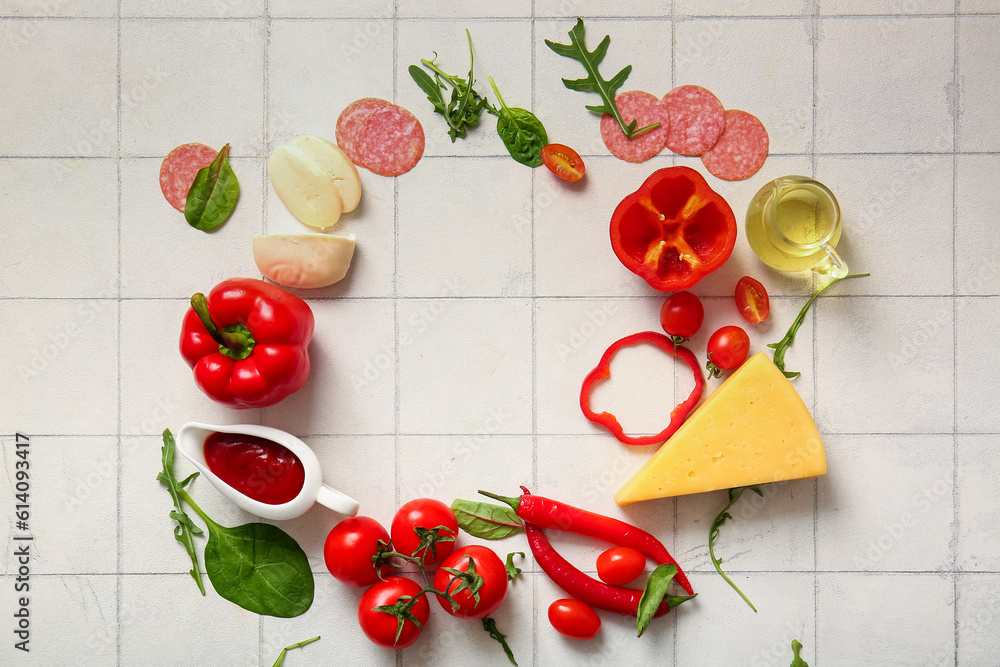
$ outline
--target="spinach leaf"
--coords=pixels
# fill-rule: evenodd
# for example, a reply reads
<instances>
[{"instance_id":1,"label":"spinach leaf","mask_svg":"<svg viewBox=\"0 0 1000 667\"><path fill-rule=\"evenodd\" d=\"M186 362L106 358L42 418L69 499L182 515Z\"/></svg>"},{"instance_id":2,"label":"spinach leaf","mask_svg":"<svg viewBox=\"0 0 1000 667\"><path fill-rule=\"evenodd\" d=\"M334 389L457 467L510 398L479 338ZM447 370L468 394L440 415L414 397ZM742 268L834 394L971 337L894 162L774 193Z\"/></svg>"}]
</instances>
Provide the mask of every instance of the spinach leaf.
<instances>
[{"instance_id":1,"label":"spinach leaf","mask_svg":"<svg viewBox=\"0 0 1000 667\"><path fill-rule=\"evenodd\" d=\"M470 535L483 539L494 540L505 538L517 534L523 530L523 523L511 507L503 506L480 502L456 499L450 507L456 516L459 527Z\"/></svg>"},{"instance_id":2,"label":"spinach leaf","mask_svg":"<svg viewBox=\"0 0 1000 667\"><path fill-rule=\"evenodd\" d=\"M491 76L489 82L500 104L500 110L489 109L498 116L497 125L497 132L514 160L527 166L534 167L542 164L541 152L543 147L548 144L545 128L536 116L523 108L509 108L505 103Z\"/></svg>"},{"instance_id":3,"label":"spinach leaf","mask_svg":"<svg viewBox=\"0 0 1000 667\"><path fill-rule=\"evenodd\" d=\"M169 513L170 518L176 520L178 524L174 529L174 538L184 545L192 561L193 567L189 572L195 580L203 596L206 595L192 535L204 533L183 510L181 503L181 494L186 493L182 490L199 474L194 473L179 483L173 475L173 465L175 449L175 440L169 429L165 429L162 435L163 439L162 456L162 470L157 476L157 480L165 485L173 500L175 509Z\"/></svg>"},{"instance_id":4,"label":"spinach leaf","mask_svg":"<svg viewBox=\"0 0 1000 667\"><path fill-rule=\"evenodd\" d=\"M434 72L434 79L414 64L407 69L411 76L420 88L428 95L428 99L433 104L435 111L444 117L449 126L448 133L453 143L458 138L465 138L468 129L478 124L479 118L486 102L473 88L474 82L473 70L474 60L470 32L466 30L470 56L470 67L467 79L448 74L438 67L433 60L422 59L421 63ZM449 84L452 88L450 99L446 104L442 90L447 90Z\"/></svg>"},{"instance_id":5,"label":"spinach leaf","mask_svg":"<svg viewBox=\"0 0 1000 667\"><path fill-rule=\"evenodd\" d=\"M628 65L620 71L610 80L605 80L597 68L606 54L611 38L607 34L594 51L587 51L585 41L583 20L579 17L574 27L569 33L570 44L557 43L546 39L545 44L557 54L579 61L587 72L588 77L573 80L563 79L564 85L571 90L598 92L604 103L600 105L586 105L587 109L594 112L611 114L617 122L625 135L630 138L659 126L659 122L636 130L637 120L633 118L630 124L625 123L614 100L617 91L629 76L632 66Z\"/></svg>"},{"instance_id":6,"label":"spinach leaf","mask_svg":"<svg viewBox=\"0 0 1000 667\"><path fill-rule=\"evenodd\" d=\"M239 184L228 160L229 144L226 144L210 165L199 170L188 192L185 207L185 218L190 225L204 231L211 231L223 224L233 212L239 195Z\"/></svg>"},{"instance_id":7,"label":"spinach leaf","mask_svg":"<svg viewBox=\"0 0 1000 667\"><path fill-rule=\"evenodd\" d=\"M748 488L762 497L763 494L757 485L733 488L728 491L729 502L711 523L708 544L711 559L717 571L755 612L757 611L753 604L731 579L721 569L721 559L717 559L714 553L714 541L718 536L721 527L727 519L733 519L729 510Z\"/></svg>"}]
</instances>

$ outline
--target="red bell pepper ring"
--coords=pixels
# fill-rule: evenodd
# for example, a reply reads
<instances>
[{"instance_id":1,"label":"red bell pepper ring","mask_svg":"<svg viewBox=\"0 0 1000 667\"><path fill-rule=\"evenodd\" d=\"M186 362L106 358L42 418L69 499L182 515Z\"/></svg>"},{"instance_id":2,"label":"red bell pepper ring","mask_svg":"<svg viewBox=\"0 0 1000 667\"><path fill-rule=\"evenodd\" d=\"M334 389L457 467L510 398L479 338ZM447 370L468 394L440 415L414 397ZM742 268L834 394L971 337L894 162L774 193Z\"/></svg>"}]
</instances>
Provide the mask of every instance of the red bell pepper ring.
<instances>
[{"instance_id":1,"label":"red bell pepper ring","mask_svg":"<svg viewBox=\"0 0 1000 667\"><path fill-rule=\"evenodd\" d=\"M663 334L655 332L641 332L620 339L608 347L597 366L585 378L581 389L580 402L581 408L587 419L608 429L622 443L630 445L645 445L662 443L676 431L699 402L704 391L705 383L698 360L689 349L677 345L669 338ZM692 370L695 381L695 386L688 398L673 409L669 425L658 434L643 436L630 436L624 433L624 429L613 414L606 412L596 413L590 407L590 399L594 386L610 376L610 364L613 357L621 349L641 342L648 342L654 344L665 352L684 361Z\"/></svg>"},{"instance_id":2,"label":"red bell pepper ring","mask_svg":"<svg viewBox=\"0 0 1000 667\"><path fill-rule=\"evenodd\" d=\"M521 486L523 495L518 498L501 496L483 491L479 493L510 505L524 522L539 528L551 528L601 540L615 545L634 548L659 564L672 564L677 567L676 582L689 594L693 594L692 587L683 571L661 542L651 534L626 522L589 511L541 496L532 495L526 487ZM596 582L604 586L603 582Z\"/></svg>"},{"instance_id":3,"label":"red bell pepper ring","mask_svg":"<svg viewBox=\"0 0 1000 667\"><path fill-rule=\"evenodd\" d=\"M259 408L273 405L302 387L309 376L310 364L307 348L314 330L314 315L303 300L273 285L257 279L233 278L217 284L207 297L200 293L194 295L183 322L180 343L180 353L194 372L195 381L205 394L216 401L233 408Z\"/></svg>"},{"instance_id":4,"label":"red bell pepper ring","mask_svg":"<svg viewBox=\"0 0 1000 667\"><path fill-rule=\"evenodd\" d=\"M652 287L661 291L675 291L687 289L723 265L732 253L737 236L737 225L733 211L723 197L714 191L697 171L682 165L658 170L650 175L638 190L624 198L615 209L610 224L611 245L616 255L626 268L640 276Z\"/></svg>"}]
</instances>

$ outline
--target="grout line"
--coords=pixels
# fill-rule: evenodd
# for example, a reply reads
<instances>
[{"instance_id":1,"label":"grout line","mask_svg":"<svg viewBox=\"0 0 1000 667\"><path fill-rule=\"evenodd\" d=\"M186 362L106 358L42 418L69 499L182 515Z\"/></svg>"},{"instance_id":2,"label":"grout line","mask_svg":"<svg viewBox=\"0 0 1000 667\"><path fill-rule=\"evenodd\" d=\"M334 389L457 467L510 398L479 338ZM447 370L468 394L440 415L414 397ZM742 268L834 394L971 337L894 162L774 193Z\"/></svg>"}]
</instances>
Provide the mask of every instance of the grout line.
<instances>
[{"instance_id":1,"label":"grout line","mask_svg":"<svg viewBox=\"0 0 1000 667\"><path fill-rule=\"evenodd\" d=\"M817 151L818 65L817 59L819 32L819 0L812 0L812 13L810 18L812 63L812 92L810 159L812 175L816 179L818 162ZM819 663L819 604L818 528L819 516L818 479L812 481L813 503L813 527L813 590L814 606L813 629L813 649L814 659ZM811 309L812 333L812 414L816 415L816 406L818 398L817 362L817 319L818 306ZM813 289L816 289L816 277L814 273L812 283Z\"/></svg>"},{"instance_id":2,"label":"grout line","mask_svg":"<svg viewBox=\"0 0 1000 667\"><path fill-rule=\"evenodd\" d=\"M959 628L958 561L957 556L959 532L958 450L958 300L953 295L952 302L953 328L953 428L953 463L952 492L953 512L950 544L952 560L951 565L953 602L952 606L954 625L954 666L959 667ZM955 0L955 7L953 45L953 83L954 87L952 164L953 173L952 186L952 210L953 278L952 290L954 295L958 294L957 262L958 190L958 123L960 111L959 42L959 17L960 0Z\"/></svg>"},{"instance_id":3,"label":"grout line","mask_svg":"<svg viewBox=\"0 0 1000 667\"><path fill-rule=\"evenodd\" d=\"M663 295L576 295L572 296L540 295L529 296L497 294L497 295L467 295L451 296L447 295L391 296L309 296L310 301L334 301L339 302L366 301L439 301L448 300L493 301L504 300L521 301L532 298L543 301L646 301L663 299ZM824 292L817 300L840 299L876 299L880 300L903 299L916 299L920 300L935 299L959 299L963 300L1000 298L1000 294L831 294ZM0 298L0 302L11 301L117 301L117 297L8 296ZM190 297L180 296L152 296L150 297L121 297L121 301L134 302L187 302ZM769 300L798 300L810 296L813 292L804 292L800 294L769 295ZM699 299L706 301L722 300L731 301L733 297L729 295L699 295Z\"/></svg>"},{"instance_id":4,"label":"grout line","mask_svg":"<svg viewBox=\"0 0 1000 667\"><path fill-rule=\"evenodd\" d=\"M533 489L538 489L538 390L537 337L537 303L536 241L535 208L536 178L537 170L531 169L531 198L529 203L531 271L531 332L532 336L531 347L531 401L532 409L531 444L532 448L531 479ZM531 110L537 109L536 92L537 85L535 0L531 0L530 33L531 56L530 69L531 95ZM539 622L538 599L538 577L533 577L531 581L532 611L532 665L539 665L539 648L538 644Z\"/></svg>"},{"instance_id":5,"label":"grout line","mask_svg":"<svg viewBox=\"0 0 1000 667\"><path fill-rule=\"evenodd\" d=\"M670 91L677 86L676 58L677 44L676 27L677 23L675 8L675 0L670 0L670 52L671 76ZM678 504L676 498L671 498L671 511L672 521L671 536L673 553L677 553L678 537L679 513ZM672 665L678 665L678 645L677 622L671 624L671 641ZM674 403L679 404L678 398L679 384L679 373L675 364L673 376ZM676 153L671 160L671 166L677 166Z\"/></svg>"},{"instance_id":6,"label":"grout line","mask_svg":"<svg viewBox=\"0 0 1000 667\"><path fill-rule=\"evenodd\" d=\"M116 664L121 664L122 641L123 629L122 624L123 568L123 541L122 450L122 310L122 254L121 250L122 228L122 173L121 169L122 125L121 99L122 95L122 48L121 25L121 0L118 0L118 13L116 21L117 45L117 98L116 103L117 117L116 130L117 136L116 165L117 187L117 273L118 277L117 294L117 394L116 473L116 567L117 573L115 591L115 658Z\"/></svg>"},{"instance_id":7,"label":"grout line","mask_svg":"<svg viewBox=\"0 0 1000 667\"><path fill-rule=\"evenodd\" d=\"M235 21L246 22L265 17L261 14L237 16L172 16L132 15L120 17L132 21L209 21L216 22ZM802 14L758 14L736 15L714 14L686 14L677 16L677 20L714 19L737 21L802 20ZM879 20L900 18L913 19L940 19L953 17L953 13L894 14L816 14L824 19L849 20ZM457 17L421 16L400 16L408 21L456 23L473 20L486 20L506 23L520 21L525 18L518 16L465 15ZM91 16L52 16L42 15L0 15L0 20L23 21L37 21L41 19L46 21L101 20L114 19L121 15ZM372 16L297 16L273 15L268 18L292 22L316 22L361 21L370 20ZM573 14L583 19L596 21L625 20L637 22L663 21L663 15L622 16ZM960 16L986 17L1000 16L1000 12L966 12ZM566 14L538 16L543 19L550 20L567 19Z\"/></svg>"}]
</instances>

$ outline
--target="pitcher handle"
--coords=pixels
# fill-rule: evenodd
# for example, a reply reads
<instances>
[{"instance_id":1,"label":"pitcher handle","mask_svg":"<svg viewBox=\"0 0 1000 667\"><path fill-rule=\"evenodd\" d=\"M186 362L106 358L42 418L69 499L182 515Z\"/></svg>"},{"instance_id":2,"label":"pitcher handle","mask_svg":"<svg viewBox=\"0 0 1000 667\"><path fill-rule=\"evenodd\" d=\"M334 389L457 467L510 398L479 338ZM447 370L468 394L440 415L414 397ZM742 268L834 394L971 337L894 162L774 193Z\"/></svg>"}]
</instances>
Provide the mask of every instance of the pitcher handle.
<instances>
[{"instance_id":1,"label":"pitcher handle","mask_svg":"<svg viewBox=\"0 0 1000 667\"><path fill-rule=\"evenodd\" d=\"M827 258L821 263L812 269L814 272L830 276L834 278L841 278L848 275L848 268L846 264L829 242L822 243L822 248L827 254Z\"/></svg>"},{"instance_id":2,"label":"pitcher handle","mask_svg":"<svg viewBox=\"0 0 1000 667\"><path fill-rule=\"evenodd\" d=\"M349 517L357 516L359 507L359 503L352 498L341 492L331 488L324 484L319 487L317 498L317 502L336 512Z\"/></svg>"}]
</instances>

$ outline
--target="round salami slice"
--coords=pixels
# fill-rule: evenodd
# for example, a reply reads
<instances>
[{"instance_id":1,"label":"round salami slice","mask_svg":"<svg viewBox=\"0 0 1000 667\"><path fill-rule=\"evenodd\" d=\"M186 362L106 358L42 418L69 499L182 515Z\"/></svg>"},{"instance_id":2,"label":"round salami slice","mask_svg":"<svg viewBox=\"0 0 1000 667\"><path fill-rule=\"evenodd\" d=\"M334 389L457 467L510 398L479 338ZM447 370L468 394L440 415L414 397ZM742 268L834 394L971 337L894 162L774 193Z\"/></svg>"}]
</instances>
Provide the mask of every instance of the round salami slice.
<instances>
[{"instance_id":1,"label":"round salami slice","mask_svg":"<svg viewBox=\"0 0 1000 667\"><path fill-rule=\"evenodd\" d=\"M659 126L631 138L625 136L614 117L609 114L603 114L600 125L602 140L610 152L617 157L629 162L640 162L648 160L661 152L666 142L670 120L668 110L656 96L640 91L628 91L616 95L615 102L625 123L629 124L633 119L637 120L637 129L659 122Z\"/></svg>"},{"instance_id":2,"label":"round salami slice","mask_svg":"<svg viewBox=\"0 0 1000 667\"><path fill-rule=\"evenodd\" d=\"M363 166L375 173L386 176L396 176L411 170L422 157L425 144L424 132L417 118L407 110L396 105L389 105L372 113L364 128L360 141L360 147Z\"/></svg>"},{"instance_id":3,"label":"round salami slice","mask_svg":"<svg viewBox=\"0 0 1000 667\"><path fill-rule=\"evenodd\" d=\"M337 144L357 166L363 166L361 151L364 128L373 113L391 104L387 100L376 98L363 98L351 103L343 110L338 118L335 131Z\"/></svg>"},{"instance_id":4,"label":"round salami slice","mask_svg":"<svg viewBox=\"0 0 1000 667\"><path fill-rule=\"evenodd\" d=\"M767 132L762 123L754 115L738 110L725 110L725 127L715 146L700 156L708 171L719 178L732 181L745 179L755 174L765 162L769 147L769 140Z\"/></svg>"},{"instance_id":5,"label":"round salami slice","mask_svg":"<svg viewBox=\"0 0 1000 667\"><path fill-rule=\"evenodd\" d=\"M722 133L725 123L723 106L716 96L705 88L694 85L685 85L673 89L662 99L670 114L670 126L667 134L666 147L678 154L693 156L698 156L712 148Z\"/></svg>"},{"instance_id":6,"label":"round salami slice","mask_svg":"<svg viewBox=\"0 0 1000 667\"><path fill-rule=\"evenodd\" d=\"M161 163L159 178L161 190L168 202L179 211L184 212L188 192L199 170L211 164L219 152L201 143L188 143L173 149Z\"/></svg>"}]
</instances>

